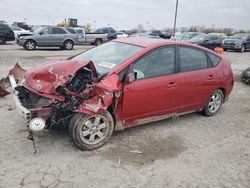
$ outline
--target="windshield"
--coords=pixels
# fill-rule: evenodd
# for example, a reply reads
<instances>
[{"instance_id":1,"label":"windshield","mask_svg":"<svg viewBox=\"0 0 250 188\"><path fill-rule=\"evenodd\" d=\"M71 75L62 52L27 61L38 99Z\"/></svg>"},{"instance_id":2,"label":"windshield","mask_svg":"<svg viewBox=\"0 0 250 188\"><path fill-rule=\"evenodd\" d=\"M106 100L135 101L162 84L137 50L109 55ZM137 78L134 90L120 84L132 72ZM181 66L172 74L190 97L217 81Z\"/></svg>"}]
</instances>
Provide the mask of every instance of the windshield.
<instances>
[{"instance_id":1,"label":"windshield","mask_svg":"<svg viewBox=\"0 0 250 188\"><path fill-rule=\"evenodd\" d=\"M247 38L247 34L236 34L232 36L229 38L236 39L246 39Z\"/></svg>"},{"instance_id":2,"label":"windshield","mask_svg":"<svg viewBox=\"0 0 250 188\"><path fill-rule=\"evenodd\" d=\"M90 60L93 62L98 73L103 74L104 74L110 71L114 68L116 67L143 49L143 47L122 43L116 42L109 42L104 44L97 47L93 48L74 57L72 60Z\"/></svg>"}]
</instances>

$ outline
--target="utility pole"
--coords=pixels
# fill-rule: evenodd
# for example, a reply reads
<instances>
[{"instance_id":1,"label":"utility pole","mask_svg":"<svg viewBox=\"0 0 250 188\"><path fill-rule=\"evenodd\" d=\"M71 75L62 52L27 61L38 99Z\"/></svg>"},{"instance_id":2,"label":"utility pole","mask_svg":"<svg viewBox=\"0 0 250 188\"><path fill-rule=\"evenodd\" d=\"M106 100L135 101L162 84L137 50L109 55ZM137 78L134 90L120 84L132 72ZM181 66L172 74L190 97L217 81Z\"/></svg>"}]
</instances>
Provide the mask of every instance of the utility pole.
<instances>
[{"instance_id":1,"label":"utility pole","mask_svg":"<svg viewBox=\"0 0 250 188\"><path fill-rule=\"evenodd\" d=\"M176 30L176 22L177 18L178 6L178 0L176 0L176 7L175 12L174 25L173 32L173 36L175 36Z\"/></svg>"}]
</instances>

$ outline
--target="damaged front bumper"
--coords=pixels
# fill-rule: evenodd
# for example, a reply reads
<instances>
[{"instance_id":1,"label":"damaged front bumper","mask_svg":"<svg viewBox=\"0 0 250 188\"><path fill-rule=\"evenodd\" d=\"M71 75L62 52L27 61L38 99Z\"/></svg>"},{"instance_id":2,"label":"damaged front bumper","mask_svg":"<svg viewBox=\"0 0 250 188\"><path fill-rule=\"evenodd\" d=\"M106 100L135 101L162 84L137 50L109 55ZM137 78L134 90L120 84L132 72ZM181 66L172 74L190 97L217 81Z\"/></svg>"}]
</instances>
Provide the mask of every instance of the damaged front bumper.
<instances>
[{"instance_id":1,"label":"damaged front bumper","mask_svg":"<svg viewBox=\"0 0 250 188\"><path fill-rule=\"evenodd\" d=\"M30 111L22 105L22 104L20 100L15 91L15 88L17 85L16 81L13 75L9 75L9 78L11 86L14 92L13 91L13 96L16 109L16 110L28 123L31 119L31 111Z\"/></svg>"}]
</instances>

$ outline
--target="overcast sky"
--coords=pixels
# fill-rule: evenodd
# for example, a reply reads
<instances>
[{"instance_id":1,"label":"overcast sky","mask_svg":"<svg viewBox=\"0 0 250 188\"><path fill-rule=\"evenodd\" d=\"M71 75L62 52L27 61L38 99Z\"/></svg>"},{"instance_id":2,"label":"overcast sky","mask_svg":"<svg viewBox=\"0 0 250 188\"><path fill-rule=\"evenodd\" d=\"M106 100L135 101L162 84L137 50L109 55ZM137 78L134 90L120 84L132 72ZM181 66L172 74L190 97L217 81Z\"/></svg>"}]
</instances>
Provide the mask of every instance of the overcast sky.
<instances>
[{"instance_id":1,"label":"overcast sky","mask_svg":"<svg viewBox=\"0 0 250 188\"><path fill-rule=\"evenodd\" d=\"M53 0L0 0L0 20L5 20L9 23L16 21L22 21L27 20L28 24L57 24L65 18L77 18L79 24L92 23L96 20L96 27L108 26L108 24L116 29L129 29L134 28L139 24L143 24L146 29L147 21L152 28L160 29L168 27L173 27L174 13L176 0L59 0L57 1ZM177 23L177 27L202 25L220 27L230 27L238 29L250 29L250 0L179 0L179 5Z\"/></svg>"}]
</instances>

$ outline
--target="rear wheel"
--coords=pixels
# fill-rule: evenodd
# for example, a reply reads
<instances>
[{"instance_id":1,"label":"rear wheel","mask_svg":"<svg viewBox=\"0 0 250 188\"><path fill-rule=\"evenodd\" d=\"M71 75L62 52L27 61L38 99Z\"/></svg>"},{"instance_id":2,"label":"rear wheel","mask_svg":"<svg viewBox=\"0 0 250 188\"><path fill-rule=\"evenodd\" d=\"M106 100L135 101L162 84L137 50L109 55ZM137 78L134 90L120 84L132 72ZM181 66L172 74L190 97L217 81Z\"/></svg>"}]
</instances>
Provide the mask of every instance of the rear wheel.
<instances>
[{"instance_id":1,"label":"rear wheel","mask_svg":"<svg viewBox=\"0 0 250 188\"><path fill-rule=\"evenodd\" d=\"M74 46L74 45L73 41L69 40L67 40L65 41L63 46L65 50L72 50Z\"/></svg>"},{"instance_id":2,"label":"rear wheel","mask_svg":"<svg viewBox=\"0 0 250 188\"><path fill-rule=\"evenodd\" d=\"M27 50L34 50L36 47L36 42L32 40L27 40L24 45L24 48Z\"/></svg>"},{"instance_id":3,"label":"rear wheel","mask_svg":"<svg viewBox=\"0 0 250 188\"><path fill-rule=\"evenodd\" d=\"M102 40L100 39L96 39L95 43L97 47L98 46L102 44Z\"/></svg>"},{"instance_id":4,"label":"rear wheel","mask_svg":"<svg viewBox=\"0 0 250 188\"><path fill-rule=\"evenodd\" d=\"M222 91L218 89L219 90L214 91L212 95L209 98L205 106L204 110L204 114L207 116L212 116L216 114L219 110L220 109L224 99L224 95Z\"/></svg>"},{"instance_id":5,"label":"rear wheel","mask_svg":"<svg viewBox=\"0 0 250 188\"><path fill-rule=\"evenodd\" d=\"M73 141L76 145L78 147L83 150L91 150L96 149L104 145L110 138L113 132L114 128L114 121L112 116L108 111L104 111L104 112L90 116L90 115L81 114L77 114L73 116L70 122L69 129L69 133Z\"/></svg>"},{"instance_id":6,"label":"rear wheel","mask_svg":"<svg viewBox=\"0 0 250 188\"><path fill-rule=\"evenodd\" d=\"M0 37L0 44L4 44L2 45L6 44L6 40L2 37Z\"/></svg>"}]
</instances>

